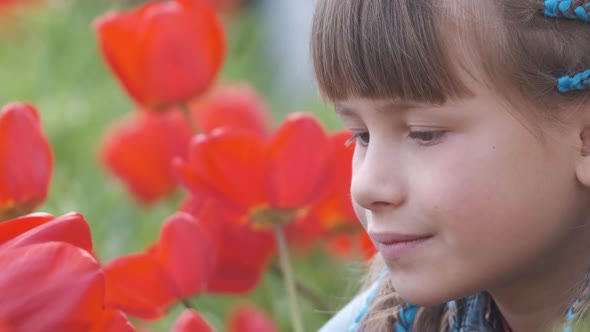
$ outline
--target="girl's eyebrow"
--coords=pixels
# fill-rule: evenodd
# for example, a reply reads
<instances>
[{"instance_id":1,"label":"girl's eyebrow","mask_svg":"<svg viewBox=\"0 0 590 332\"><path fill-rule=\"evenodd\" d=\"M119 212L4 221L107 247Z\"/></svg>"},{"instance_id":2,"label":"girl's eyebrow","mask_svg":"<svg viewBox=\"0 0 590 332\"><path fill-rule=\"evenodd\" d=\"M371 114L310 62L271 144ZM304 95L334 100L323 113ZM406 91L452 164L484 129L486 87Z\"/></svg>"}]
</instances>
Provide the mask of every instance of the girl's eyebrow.
<instances>
[{"instance_id":1,"label":"girl's eyebrow","mask_svg":"<svg viewBox=\"0 0 590 332\"><path fill-rule=\"evenodd\" d=\"M334 104L334 109L337 114L342 115L354 115L355 112L350 108L347 107L347 106L337 103Z\"/></svg>"}]
</instances>

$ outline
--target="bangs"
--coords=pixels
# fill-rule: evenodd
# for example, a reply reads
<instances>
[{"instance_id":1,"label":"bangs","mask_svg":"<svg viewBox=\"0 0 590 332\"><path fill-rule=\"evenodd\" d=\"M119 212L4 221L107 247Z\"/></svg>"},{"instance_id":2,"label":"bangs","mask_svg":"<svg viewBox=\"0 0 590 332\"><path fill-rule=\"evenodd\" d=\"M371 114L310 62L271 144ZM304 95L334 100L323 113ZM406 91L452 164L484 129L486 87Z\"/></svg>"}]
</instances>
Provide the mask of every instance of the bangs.
<instances>
[{"instance_id":1,"label":"bangs","mask_svg":"<svg viewBox=\"0 0 590 332\"><path fill-rule=\"evenodd\" d=\"M443 103L447 100L473 95L459 74L462 66L453 65L458 61L442 38L443 13L447 11L433 5L435 1L415 0L319 0L316 9L313 28L311 45L314 68L321 94L326 98L335 101L352 97L385 98L408 100L422 102ZM446 1L451 3L460 1Z\"/></svg>"}]
</instances>

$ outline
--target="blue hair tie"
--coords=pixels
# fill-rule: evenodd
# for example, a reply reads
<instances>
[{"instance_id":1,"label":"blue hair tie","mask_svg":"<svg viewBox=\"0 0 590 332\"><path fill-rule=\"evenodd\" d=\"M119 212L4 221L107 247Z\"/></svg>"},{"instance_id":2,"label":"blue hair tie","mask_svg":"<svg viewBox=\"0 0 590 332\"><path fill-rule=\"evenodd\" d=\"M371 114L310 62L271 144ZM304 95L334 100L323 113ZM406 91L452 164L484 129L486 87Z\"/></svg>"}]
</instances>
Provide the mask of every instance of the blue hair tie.
<instances>
[{"instance_id":1,"label":"blue hair tie","mask_svg":"<svg viewBox=\"0 0 590 332\"><path fill-rule=\"evenodd\" d=\"M566 75L558 78L557 83L557 88L560 92L564 93L576 90L584 90L590 88L590 68L573 76Z\"/></svg>"},{"instance_id":2,"label":"blue hair tie","mask_svg":"<svg viewBox=\"0 0 590 332\"><path fill-rule=\"evenodd\" d=\"M590 22L590 15L587 10L590 6L590 3L572 8L573 0L545 0L545 9L544 14L549 17L564 17L570 19L576 20L580 20L586 22Z\"/></svg>"}]
</instances>

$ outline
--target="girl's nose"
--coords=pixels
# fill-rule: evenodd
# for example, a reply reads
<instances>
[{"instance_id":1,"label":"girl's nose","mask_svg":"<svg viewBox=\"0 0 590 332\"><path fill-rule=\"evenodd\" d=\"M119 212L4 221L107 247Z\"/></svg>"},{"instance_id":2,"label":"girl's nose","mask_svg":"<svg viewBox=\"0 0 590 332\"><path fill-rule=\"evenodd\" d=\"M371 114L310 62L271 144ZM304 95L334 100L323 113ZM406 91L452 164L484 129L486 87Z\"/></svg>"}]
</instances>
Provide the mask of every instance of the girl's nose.
<instances>
[{"instance_id":1,"label":"girl's nose","mask_svg":"<svg viewBox=\"0 0 590 332\"><path fill-rule=\"evenodd\" d=\"M390 149L381 149L370 146L363 156L355 156L353 163L353 173L351 185L351 192L352 198L357 204L366 209L373 211L392 208L396 208L404 204L407 198L407 194L403 178L403 172L398 154Z\"/></svg>"}]
</instances>

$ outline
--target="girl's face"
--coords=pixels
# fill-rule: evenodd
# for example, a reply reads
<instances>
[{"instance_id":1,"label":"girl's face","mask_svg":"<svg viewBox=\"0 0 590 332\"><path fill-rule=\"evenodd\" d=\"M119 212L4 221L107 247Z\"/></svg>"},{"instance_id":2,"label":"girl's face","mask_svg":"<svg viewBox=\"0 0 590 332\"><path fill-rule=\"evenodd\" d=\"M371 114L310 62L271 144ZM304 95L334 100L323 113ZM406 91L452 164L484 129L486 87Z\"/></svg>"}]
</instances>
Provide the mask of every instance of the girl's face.
<instances>
[{"instance_id":1,"label":"girl's face","mask_svg":"<svg viewBox=\"0 0 590 332\"><path fill-rule=\"evenodd\" d=\"M479 291L503 287L544 271L550 273L566 255L579 251L579 228L585 217L585 189L575 177L580 148L578 127L565 131L545 131L543 138L538 137L503 104L485 88L474 85L475 97L439 106L428 104L407 104L389 100L347 99L336 103L336 110L356 139L351 190L355 210L366 230L371 234L391 273L394 286L402 298L417 305L430 305L466 296ZM430 238L398 255L392 247L376 243L392 240L391 233L407 234Z\"/></svg>"}]
</instances>

